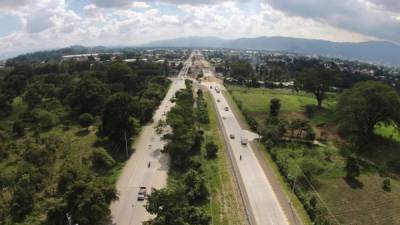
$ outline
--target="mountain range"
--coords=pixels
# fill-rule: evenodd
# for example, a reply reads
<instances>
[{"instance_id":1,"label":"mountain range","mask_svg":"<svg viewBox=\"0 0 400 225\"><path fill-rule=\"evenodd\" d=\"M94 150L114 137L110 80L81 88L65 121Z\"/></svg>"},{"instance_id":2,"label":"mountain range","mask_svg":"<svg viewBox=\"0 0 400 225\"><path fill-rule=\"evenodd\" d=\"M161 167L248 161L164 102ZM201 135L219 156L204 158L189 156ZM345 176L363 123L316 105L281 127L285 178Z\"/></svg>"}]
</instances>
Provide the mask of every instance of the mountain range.
<instances>
[{"instance_id":1,"label":"mountain range","mask_svg":"<svg viewBox=\"0 0 400 225\"><path fill-rule=\"evenodd\" d=\"M246 38L242 38L231 40L227 40L216 37L201 37L196 36L192 37L186 37L153 42L143 45L143 47L206 47L217 48L240 49L265 50L270 51L288 52L309 55L315 55L340 58L344 59L357 60L382 64L400 66L400 45L389 42L382 41L354 42L336 42L321 40L283 37L268 37Z\"/></svg>"}]
</instances>

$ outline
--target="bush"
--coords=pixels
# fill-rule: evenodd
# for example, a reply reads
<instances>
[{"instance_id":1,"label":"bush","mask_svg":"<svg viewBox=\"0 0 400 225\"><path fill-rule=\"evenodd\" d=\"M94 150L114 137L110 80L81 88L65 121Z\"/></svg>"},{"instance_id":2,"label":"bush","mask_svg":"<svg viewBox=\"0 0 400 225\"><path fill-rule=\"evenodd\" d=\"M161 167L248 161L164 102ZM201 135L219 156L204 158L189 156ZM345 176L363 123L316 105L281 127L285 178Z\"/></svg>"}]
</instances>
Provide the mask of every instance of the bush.
<instances>
[{"instance_id":1,"label":"bush","mask_svg":"<svg viewBox=\"0 0 400 225\"><path fill-rule=\"evenodd\" d=\"M359 176L360 174L360 167L357 159L353 157L349 157L347 160L345 170L346 168L346 177L349 178L354 178Z\"/></svg>"},{"instance_id":2,"label":"bush","mask_svg":"<svg viewBox=\"0 0 400 225\"><path fill-rule=\"evenodd\" d=\"M391 190L391 182L390 178L385 178L382 182L382 189L388 192L392 191Z\"/></svg>"},{"instance_id":3,"label":"bush","mask_svg":"<svg viewBox=\"0 0 400 225\"><path fill-rule=\"evenodd\" d=\"M44 129L48 129L54 126L59 122L59 118L54 114L48 111L39 109L36 109L32 111L32 116L34 121L38 123L40 127Z\"/></svg>"},{"instance_id":4,"label":"bush","mask_svg":"<svg viewBox=\"0 0 400 225\"><path fill-rule=\"evenodd\" d=\"M102 149L98 149L94 150L91 157L93 169L94 168L98 170L108 169L114 166L115 164L115 160L108 154L106 150Z\"/></svg>"},{"instance_id":5,"label":"bush","mask_svg":"<svg viewBox=\"0 0 400 225\"><path fill-rule=\"evenodd\" d=\"M13 129L12 127L13 133L16 137L22 137L25 133L25 125L20 119L19 121L15 121L13 124Z\"/></svg>"},{"instance_id":6,"label":"bush","mask_svg":"<svg viewBox=\"0 0 400 225\"><path fill-rule=\"evenodd\" d=\"M208 144L207 142L206 149L206 157L210 159L213 158L215 158L217 155L218 150L218 146L213 142L209 142Z\"/></svg>"},{"instance_id":7,"label":"bush","mask_svg":"<svg viewBox=\"0 0 400 225\"><path fill-rule=\"evenodd\" d=\"M305 115L309 118L312 118L314 115L315 111L315 107L312 105L306 105L304 109L306 110L304 111Z\"/></svg>"},{"instance_id":8,"label":"bush","mask_svg":"<svg viewBox=\"0 0 400 225\"><path fill-rule=\"evenodd\" d=\"M94 117L89 113L85 113L80 115L79 120L80 125L84 127L88 127L94 123Z\"/></svg>"}]
</instances>

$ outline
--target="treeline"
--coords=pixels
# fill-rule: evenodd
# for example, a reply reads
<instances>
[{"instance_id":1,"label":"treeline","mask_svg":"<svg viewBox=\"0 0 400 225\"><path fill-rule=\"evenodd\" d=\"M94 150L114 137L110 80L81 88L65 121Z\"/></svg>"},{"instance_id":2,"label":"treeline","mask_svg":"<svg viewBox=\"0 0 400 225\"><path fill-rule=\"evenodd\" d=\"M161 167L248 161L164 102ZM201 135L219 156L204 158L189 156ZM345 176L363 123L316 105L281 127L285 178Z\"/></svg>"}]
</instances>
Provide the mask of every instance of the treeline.
<instances>
[{"instance_id":1,"label":"treeline","mask_svg":"<svg viewBox=\"0 0 400 225\"><path fill-rule=\"evenodd\" d=\"M196 119L194 107L195 101L193 95L191 82L187 80L185 90L179 91L176 95L176 106L172 108L167 117L167 123L172 127L172 133L166 136L168 143L165 150L170 154L171 159L170 180L168 187L160 190L153 190L151 195L149 196L146 208L150 213L156 215L154 219L147 222L151 225L206 225L210 224L210 216L206 214L201 206L208 203L209 192L202 173L201 147L203 139L203 133L195 127Z\"/></svg>"},{"instance_id":2,"label":"treeline","mask_svg":"<svg viewBox=\"0 0 400 225\"><path fill-rule=\"evenodd\" d=\"M118 197L109 173L117 163L126 159L133 137L139 130L141 125L150 121L153 113L166 93L170 82L164 75L162 65L148 64L143 62L126 64L121 62L116 62L72 72L55 70L51 72L39 68L52 68L51 64L18 64L10 71L0 77L0 169L0 187L3 191L0 195L0 224L67 224L69 217L73 224L89 225L102 223L109 215L109 203ZM79 141L90 133L97 140L94 146L89 145L79 150L71 149L72 141ZM79 130L74 140L64 139L64 132L71 134L72 130ZM82 62L70 61L71 64L80 65Z\"/></svg>"}]
</instances>

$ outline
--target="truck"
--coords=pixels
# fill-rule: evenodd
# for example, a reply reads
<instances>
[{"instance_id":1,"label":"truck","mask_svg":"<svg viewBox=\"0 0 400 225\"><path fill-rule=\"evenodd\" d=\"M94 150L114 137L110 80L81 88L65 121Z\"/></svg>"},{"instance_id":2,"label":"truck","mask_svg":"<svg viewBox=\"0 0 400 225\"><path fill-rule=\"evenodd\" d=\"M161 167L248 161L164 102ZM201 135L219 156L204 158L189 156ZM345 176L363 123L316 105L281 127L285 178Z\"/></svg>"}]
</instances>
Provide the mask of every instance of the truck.
<instances>
[{"instance_id":1,"label":"truck","mask_svg":"<svg viewBox=\"0 0 400 225\"><path fill-rule=\"evenodd\" d=\"M247 145L247 138L243 136L240 138L241 145L242 144L243 145Z\"/></svg>"}]
</instances>

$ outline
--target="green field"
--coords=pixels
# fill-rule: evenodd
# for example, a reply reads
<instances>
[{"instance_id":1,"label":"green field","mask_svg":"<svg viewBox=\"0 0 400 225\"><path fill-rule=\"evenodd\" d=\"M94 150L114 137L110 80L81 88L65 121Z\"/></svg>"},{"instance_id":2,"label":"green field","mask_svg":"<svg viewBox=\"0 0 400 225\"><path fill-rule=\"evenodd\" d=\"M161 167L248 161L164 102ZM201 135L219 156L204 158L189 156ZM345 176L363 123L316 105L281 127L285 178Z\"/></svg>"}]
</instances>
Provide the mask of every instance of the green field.
<instances>
[{"instance_id":1,"label":"green field","mask_svg":"<svg viewBox=\"0 0 400 225\"><path fill-rule=\"evenodd\" d=\"M276 162L280 171L285 171L290 174L295 174L299 172L296 168L304 161L317 163L320 173L314 177L311 184L305 183L304 196L320 196L318 203L323 208L327 205L327 214L333 221L337 221L341 224L362 225L400 224L400 183L398 179L400 172L400 135L393 126L377 126L376 133L382 137L375 143L365 147L372 153L359 155L361 162L361 175L356 183L349 182L344 179L345 153L335 141L329 142L319 147L310 149L297 144L291 145L283 144L275 147L265 152L265 157ZM246 110L262 125L268 116L269 102L272 98L279 98L281 102L281 117L287 120L298 118L309 120L314 129L320 129L316 126L322 123L331 129L328 131L334 134L336 125L335 120L334 109L336 102L335 94L328 94L329 98L323 104L324 109L317 111L311 119L304 115L304 106L308 104L317 104L312 95L302 92L295 92L283 89L249 89L232 86L227 88L234 99L241 104L242 108ZM391 177L392 192L387 192L382 189L382 182L387 175Z\"/></svg>"},{"instance_id":2,"label":"green field","mask_svg":"<svg viewBox=\"0 0 400 225\"><path fill-rule=\"evenodd\" d=\"M316 105L316 100L311 94L303 92L296 92L286 89L277 89L255 88L250 88L250 89L234 86L228 86L228 89L233 98L242 103L249 112L261 123L268 115L271 99L276 98L280 99L281 103L281 112L283 117L288 118L294 118L303 117L302 113L306 105ZM315 123L320 123L329 120L333 120L334 116L330 110L334 108L336 104L336 99L334 94L328 94L328 98L323 103L324 110L319 111L311 121Z\"/></svg>"}]
</instances>

